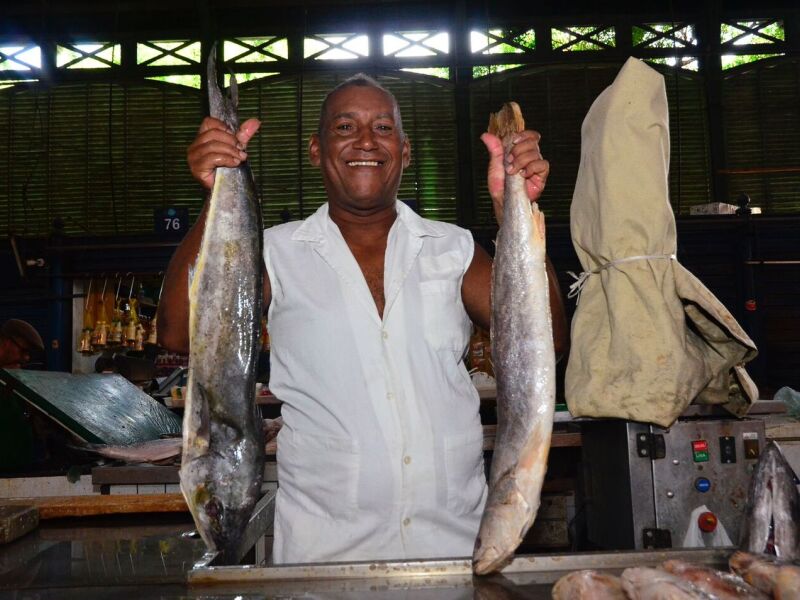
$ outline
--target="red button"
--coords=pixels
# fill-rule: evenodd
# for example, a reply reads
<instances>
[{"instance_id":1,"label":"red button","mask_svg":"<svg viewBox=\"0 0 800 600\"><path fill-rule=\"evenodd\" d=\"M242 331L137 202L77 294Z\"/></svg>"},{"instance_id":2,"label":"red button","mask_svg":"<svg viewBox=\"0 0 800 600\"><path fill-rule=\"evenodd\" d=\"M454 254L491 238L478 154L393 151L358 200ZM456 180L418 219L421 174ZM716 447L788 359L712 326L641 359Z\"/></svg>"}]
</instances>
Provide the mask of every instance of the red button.
<instances>
[{"instance_id":1,"label":"red button","mask_svg":"<svg viewBox=\"0 0 800 600\"><path fill-rule=\"evenodd\" d=\"M694 452L707 451L708 449L708 444L706 440L697 440L692 442L692 448Z\"/></svg>"},{"instance_id":2,"label":"red button","mask_svg":"<svg viewBox=\"0 0 800 600\"><path fill-rule=\"evenodd\" d=\"M698 518L698 526L700 530L707 533L711 533L716 529L718 521L716 516L711 512L706 511L702 513Z\"/></svg>"}]
</instances>

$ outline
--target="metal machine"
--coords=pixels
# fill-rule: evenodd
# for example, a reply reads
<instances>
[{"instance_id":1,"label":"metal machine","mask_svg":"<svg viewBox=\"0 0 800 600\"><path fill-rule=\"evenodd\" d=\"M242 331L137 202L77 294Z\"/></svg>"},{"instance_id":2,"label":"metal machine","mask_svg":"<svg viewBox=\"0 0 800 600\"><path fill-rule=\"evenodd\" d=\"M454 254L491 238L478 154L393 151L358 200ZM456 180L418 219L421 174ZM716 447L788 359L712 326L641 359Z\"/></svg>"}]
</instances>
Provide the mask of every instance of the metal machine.
<instances>
[{"instance_id":1,"label":"metal machine","mask_svg":"<svg viewBox=\"0 0 800 600\"><path fill-rule=\"evenodd\" d=\"M756 419L708 418L681 418L668 429L639 423L620 421L591 421L582 423L587 539L595 546L606 549L680 548L694 546L723 546L738 542L751 474L765 442L764 422Z\"/></svg>"}]
</instances>

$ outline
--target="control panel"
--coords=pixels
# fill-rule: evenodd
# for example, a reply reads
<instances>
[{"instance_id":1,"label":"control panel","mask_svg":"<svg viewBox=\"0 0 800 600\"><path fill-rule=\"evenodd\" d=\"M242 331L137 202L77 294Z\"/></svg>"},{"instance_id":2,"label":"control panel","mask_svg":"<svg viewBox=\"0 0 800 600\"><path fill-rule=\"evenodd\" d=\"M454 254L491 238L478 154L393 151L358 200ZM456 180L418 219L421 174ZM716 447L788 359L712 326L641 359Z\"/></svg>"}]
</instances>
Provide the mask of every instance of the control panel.
<instances>
[{"instance_id":1,"label":"control panel","mask_svg":"<svg viewBox=\"0 0 800 600\"><path fill-rule=\"evenodd\" d=\"M665 459L652 461L653 485L653 496L658 527L670 530L673 547L682 547L687 539L697 540L696 536L687 538L688 530L696 525L704 544L711 546L720 544L722 529L734 544L738 542L741 519L744 513L751 474L763 447L764 433L763 421L755 420L714 420L680 421L668 429L652 428L654 435L664 435Z\"/></svg>"}]
</instances>

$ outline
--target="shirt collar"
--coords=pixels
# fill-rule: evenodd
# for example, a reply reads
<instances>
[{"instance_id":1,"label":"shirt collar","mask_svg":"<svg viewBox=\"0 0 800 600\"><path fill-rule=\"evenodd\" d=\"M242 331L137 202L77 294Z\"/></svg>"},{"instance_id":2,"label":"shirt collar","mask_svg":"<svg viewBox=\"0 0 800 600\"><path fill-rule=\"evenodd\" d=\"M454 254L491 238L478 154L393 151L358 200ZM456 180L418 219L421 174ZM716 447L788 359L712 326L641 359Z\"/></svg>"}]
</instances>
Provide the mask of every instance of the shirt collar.
<instances>
[{"instance_id":1,"label":"shirt collar","mask_svg":"<svg viewBox=\"0 0 800 600\"><path fill-rule=\"evenodd\" d=\"M395 205L399 223L405 227L413 237L443 237L446 233L446 226L439 222L423 219L402 201L396 201ZM292 240L313 242L320 243L326 235L329 227L332 223L329 217L329 209L327 201L316 211L301 223L292 236Z\"/></svg>"}]
</instances>

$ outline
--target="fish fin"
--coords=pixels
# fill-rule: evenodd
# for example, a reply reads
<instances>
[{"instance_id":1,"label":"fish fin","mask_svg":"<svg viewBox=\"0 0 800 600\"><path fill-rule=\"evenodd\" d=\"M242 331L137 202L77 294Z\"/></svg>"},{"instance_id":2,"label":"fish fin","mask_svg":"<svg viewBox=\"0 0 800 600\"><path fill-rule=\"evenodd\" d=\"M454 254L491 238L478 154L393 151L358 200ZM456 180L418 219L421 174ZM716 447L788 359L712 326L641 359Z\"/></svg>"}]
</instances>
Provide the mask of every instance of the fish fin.
<instances>
[{"instance_id":1,"label":"fish fin","mask_svg":"<svg viewBox=\"0 0 800 600\"><path fill-rule=\"evenodd\" d=\"M525 126L524 120L519 105L515 102L510 102L503 105L499 112L491 114L488 127L488 132L504 139L509 137L524 130Z\"/></svg>"},{"instance_id":2,"label":"fish fin","mask_svg":"<svg viewBox=\"0 0 800 600\"><path fill-rule=\"evenodd\" d=\"M545 216L543 212L538 209L538 204L534 202L531 205L531 218L533 222L535 234L539 240L543 243L546 238L545 233Z\"/></svg>"},{"instance_id":3,"label":"fish fin","mask_svg":"<svg viewBox=\"0 0 800 600\"><path fill-rule=\"evenodd\" d=\"M207 447L210 442L210 411L208 399L208 395L205 388L201 384L197 384L196 389L198 393L200 403L199 414L200 423L196 431L197 438L202 439Z\"/></svg>"},{"instance_id":4,"label":"fish fin","mask_svg":"<svg viewBox=\"0 0 800 600\"><path fill-rule=\"evenodd\" d=\"M216 59L216 55L217 47L215 42L211 48L208 59L207 68L207 80L209 100L209 105L210 115L215 118L222 119L225 112L224 107L225 101L219 86L217 78Z\"/></svg>"},{"instance_id":5,"label":"fish fin","mask_svg":"<svg viewBox=\"0 0 800 600\"><path fill-rule=\"evenodd\" d=\"M229 89L230 101L234 110L238 107L238 83L235 75L232 71L230 74L230 84Z\"/></svg>"}]
</instances>

